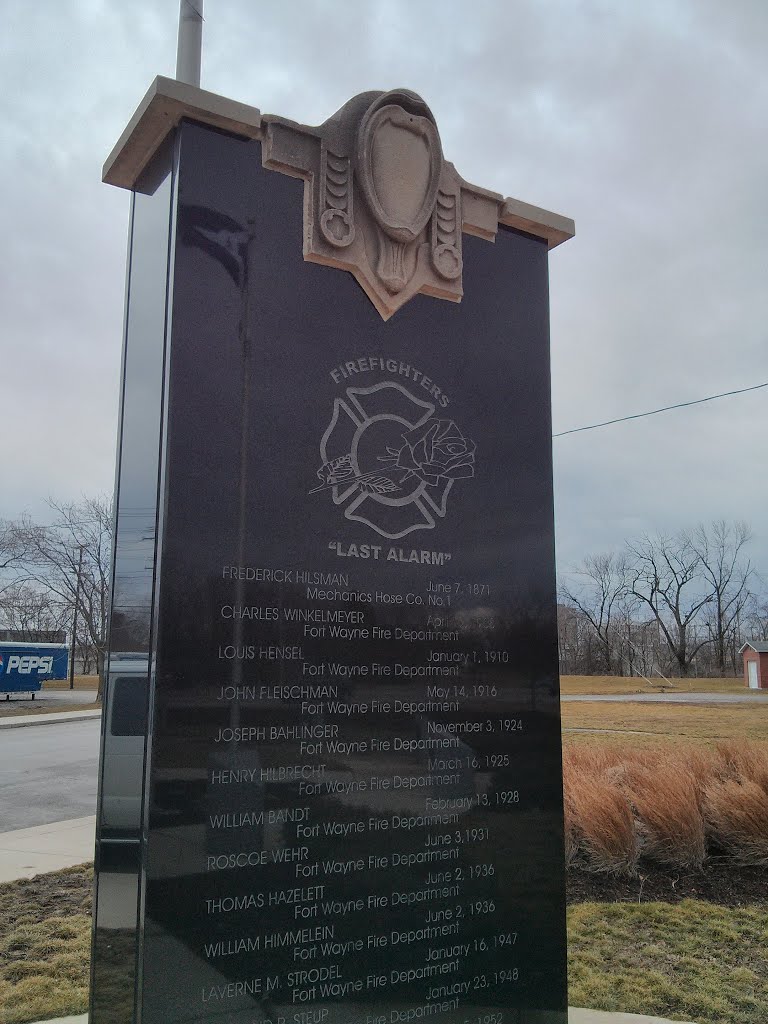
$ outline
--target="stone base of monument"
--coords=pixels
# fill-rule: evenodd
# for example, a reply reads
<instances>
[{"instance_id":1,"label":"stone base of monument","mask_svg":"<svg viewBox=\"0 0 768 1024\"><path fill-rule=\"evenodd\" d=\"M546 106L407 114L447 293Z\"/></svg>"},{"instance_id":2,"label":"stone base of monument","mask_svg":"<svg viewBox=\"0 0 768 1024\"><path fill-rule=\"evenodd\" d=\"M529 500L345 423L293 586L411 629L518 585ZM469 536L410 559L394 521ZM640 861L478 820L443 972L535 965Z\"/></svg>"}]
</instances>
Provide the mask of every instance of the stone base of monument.
<instances>
[{"instance_id":1,"label":"stone base of monument","mask_svg":"<svg viewBox=\"0 0 768 1024\"><path fill-rule=\"evenodd\" d=\"M690 1022L677 1021L673 1022L665 1018L655 1017L640 1014L609 1011L602 1011L570 1007L568 1024L690 1024Z\"/></svg>"},{"instance_id":2,"label":"stone base of monument","mask_svg":"<svg viewBox=\"0 0 768 1024\"><path fill-rule=\"evenodd\" d=\"M689 1022L670 1021L666 1019L631 1013L626 1013L607 1011L601 1011L579 1008L569 1008L569 1024L689 1024ZM47 1022L39 1022L39 1024L88 1024L87 1013L79 1016L71 1016Z\"/></svg>"}]
</instances>

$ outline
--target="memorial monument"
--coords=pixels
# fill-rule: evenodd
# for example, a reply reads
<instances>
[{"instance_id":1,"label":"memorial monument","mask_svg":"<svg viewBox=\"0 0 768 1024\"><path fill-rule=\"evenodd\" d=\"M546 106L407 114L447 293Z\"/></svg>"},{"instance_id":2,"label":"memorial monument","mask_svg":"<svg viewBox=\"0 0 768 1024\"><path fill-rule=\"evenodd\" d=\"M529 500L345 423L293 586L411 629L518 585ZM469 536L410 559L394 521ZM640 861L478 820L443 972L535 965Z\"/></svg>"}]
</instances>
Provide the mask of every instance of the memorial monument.
<instances>
[{"instance_id":1,"label":"memorial monument","mask_svg":"<svg viewBox=\"0 0 768 1024\"><path fill-rule=\"evenodd\" d=\"M116 544L99 805L91 1023L358 1024L566 1024L565 896L552 495L547 250L573 235L573 222L467 183L444 155L436 121L423 98L405 89L357 95L319 128L300 125L173 80L157 78L107 163L105 181L133 191L116 494Z\"/></svg>"}]
</instances>

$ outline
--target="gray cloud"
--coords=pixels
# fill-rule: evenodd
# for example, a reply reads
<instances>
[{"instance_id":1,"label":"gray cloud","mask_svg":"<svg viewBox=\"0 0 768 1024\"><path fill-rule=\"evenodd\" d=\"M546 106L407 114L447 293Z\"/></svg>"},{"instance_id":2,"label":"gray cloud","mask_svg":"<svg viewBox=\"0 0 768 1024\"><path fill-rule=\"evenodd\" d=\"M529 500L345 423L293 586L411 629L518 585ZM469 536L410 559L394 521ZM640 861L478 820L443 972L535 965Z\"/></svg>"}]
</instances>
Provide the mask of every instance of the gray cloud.
<instances>
[{"instance_id":1,"label":"gray cloud","mask_svg":"<svg viewBox=\"0 0 768 1024\"><path fill-rule=\"evenodd\" d=\"M447 155L469 180L575 217L578 237L551 254L553 396L556 431L768 379L766 260L768 151L766 140L768 7L761 1L676 0L621 5L605 0L530 2L312 2L260 5L209 0L202 85L269 111L317 124L362 89L407 85L423 94L436 113ZM5 468L0 515L39 510L48 493L66 497L112 488L128 196L100 184L100 166L154 75L174 73L177 0L145 0L130 11L113 0L31 4L7 1L0 79L5 106L1 127L0 306L3 311ZM768 574L765 454L768 390L555 440L558 550L562 567L646 528L680 526L718 517L750 519L757 533L752 552Z\"/></svg>"}]
</instances>

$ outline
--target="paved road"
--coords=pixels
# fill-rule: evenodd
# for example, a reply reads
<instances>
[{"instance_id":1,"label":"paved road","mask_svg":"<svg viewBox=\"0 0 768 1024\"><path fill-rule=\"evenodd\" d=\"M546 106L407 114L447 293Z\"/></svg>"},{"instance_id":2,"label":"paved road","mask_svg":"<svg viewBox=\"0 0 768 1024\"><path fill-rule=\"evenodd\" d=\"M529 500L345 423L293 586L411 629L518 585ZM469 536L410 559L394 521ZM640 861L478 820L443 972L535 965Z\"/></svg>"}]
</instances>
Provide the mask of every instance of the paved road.
<instances>
[{"instance_id":1,"label":"paved road","mask_svg":"<svg viewBox=\"0 0 768 1024\"><path fill-rule=\"evenodd\" d=\"M27 728L6 729L0 732L0 832L23 828L95 814L96 807L100 720L93 720Z\"/></svg>"},{"instance_id":2,"label":"paved road","mask_svg":"<svg viewBox=\"0 0 768 1024\"><path fill-rule=\"evenodd\" d=\"M744 693L708 693L681 691L662 693L616 694L608 695L563 695L561 699L565 702L575 702L579 701L594 702L623 702L691 704L695 705L706 704L720 704L765 703L768 699L768 693L751 693L745 688Z\"/></svg>"}]
</instances>

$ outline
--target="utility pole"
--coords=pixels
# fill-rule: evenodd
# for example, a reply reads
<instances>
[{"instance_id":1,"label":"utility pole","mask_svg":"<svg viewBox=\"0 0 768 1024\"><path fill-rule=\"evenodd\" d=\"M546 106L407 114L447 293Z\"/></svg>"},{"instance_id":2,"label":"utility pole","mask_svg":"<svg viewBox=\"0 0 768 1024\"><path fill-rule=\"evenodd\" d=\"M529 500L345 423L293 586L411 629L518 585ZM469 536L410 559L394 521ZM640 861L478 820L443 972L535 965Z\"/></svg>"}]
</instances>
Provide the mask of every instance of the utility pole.
<instances>
[{"instance_id":1,"label":"utility pole","mask_svg":"<svg viewBox=\"0 0 768 1024\"><path fill-rule=\"evenodd\" d=\"M201 74L202 28L203 20L203 0L180 0L176 77L178 81L199 87Z\"/></svg>"},{"instance_id":2,"label":"utility pole","mask_svg":"<svg viewBox=\"0 0 768 1024\"><path fill-rule=\"evenodd\" d=\"M81 574L82 562L84 545L79 545L79 555L76 582L76 589L73 620L71 650L69 678L69 689L74 690L74 668L75 664L77 628Z\"/></svg>"}]
</instances>

